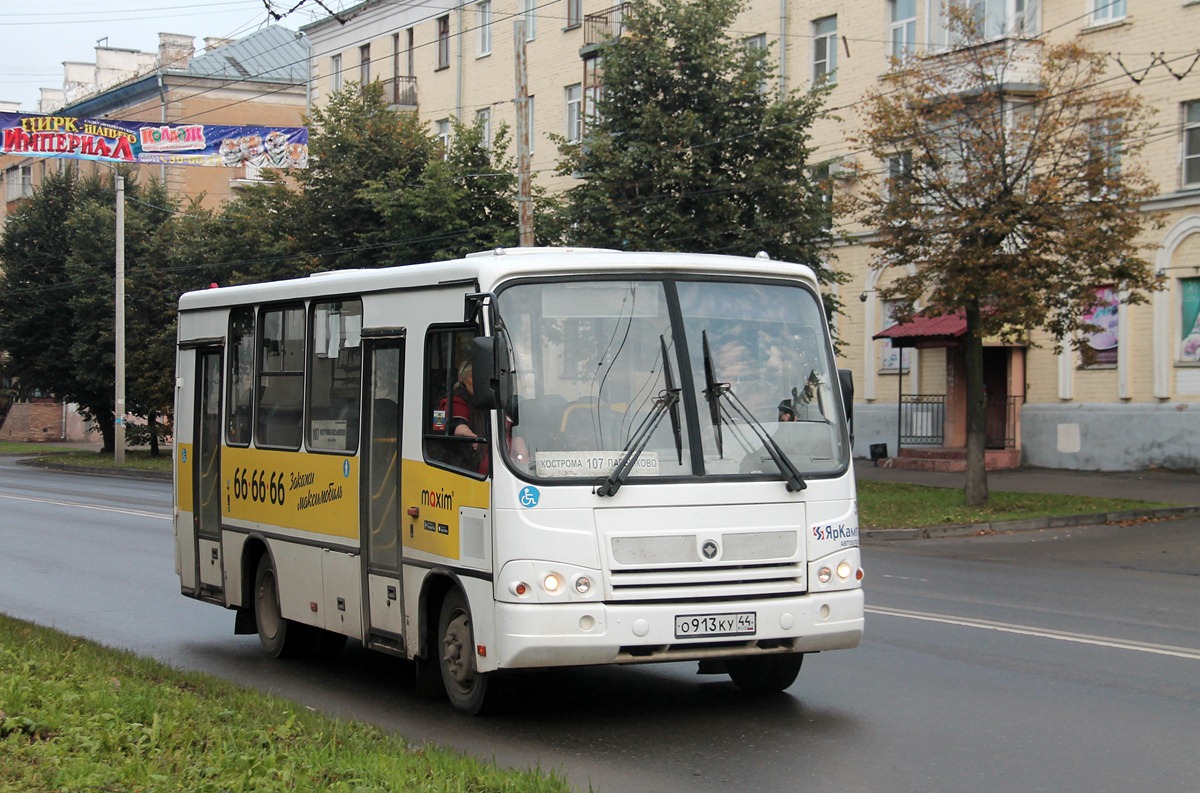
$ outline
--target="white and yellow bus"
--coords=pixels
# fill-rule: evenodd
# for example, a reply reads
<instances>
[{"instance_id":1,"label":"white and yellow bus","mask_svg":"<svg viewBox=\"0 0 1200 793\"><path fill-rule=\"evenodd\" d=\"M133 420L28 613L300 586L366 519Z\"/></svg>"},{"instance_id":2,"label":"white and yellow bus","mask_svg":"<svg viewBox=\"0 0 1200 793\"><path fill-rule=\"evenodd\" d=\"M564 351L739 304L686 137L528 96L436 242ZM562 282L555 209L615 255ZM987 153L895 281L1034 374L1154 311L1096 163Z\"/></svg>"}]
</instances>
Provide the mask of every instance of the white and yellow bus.
<instances>
[{"instance_id":1,"label":"white and yellow bus","mask_svg":"<svg viewBox=\"0 0 1200 793\"><path fill-rule=\"evenodd\" d=\"M474 714L491 704L503 671L573 665L698 661L701 673L724 673L746 691L783 690L795 681L805 653L853 647L861 640L864 613L856 499L846 415L848 382L839 377L816 281L810 269L765 258L557 249L508 249L432 264L326 273L300 279L190 292L179 303L175 473L176 564L183 594L235 610L235 632L256 633L270 655L339 650L347 638L414 661L422 689L443 687L457 709Z\"/></svg>"}]
</instances>

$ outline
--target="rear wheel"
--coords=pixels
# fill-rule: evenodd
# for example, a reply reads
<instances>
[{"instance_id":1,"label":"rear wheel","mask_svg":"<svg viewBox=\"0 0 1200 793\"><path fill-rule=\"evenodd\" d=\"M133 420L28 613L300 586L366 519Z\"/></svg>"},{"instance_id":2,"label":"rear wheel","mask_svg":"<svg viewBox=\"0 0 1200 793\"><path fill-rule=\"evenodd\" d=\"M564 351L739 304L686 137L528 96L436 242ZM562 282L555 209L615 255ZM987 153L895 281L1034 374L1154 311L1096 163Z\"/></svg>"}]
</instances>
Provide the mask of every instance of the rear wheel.
<instances>
[{"instance_id":1,"label":"rear wheel","mask_svg":"<svg viewBox=\"0 0 1200 793\"><path fill-rule=\"evenodd\" d=\"M791 653L726 659L726 671L734 683L745 692L754 694L773 693L785 690L795 682L802 665L803 653Z\"/></svg>"},{"instance_id":2,"label":"rear wheel","mask_svg":"<svg viewBox=\"0 0 1200 793\"><path fill-rule=\"evenodd\" d=\"M471 619L466 599L461 590L454 588L447 592L441 607L438 632L439 644L437 649L442 681L448 697L456 709L469 715L481 714L490 706L495 698L489 691L493 682L490 675L478 672L475 665L475 649Z\"/></svg>"},{"instance_id":3,"label":"rear wheel","mask_svg":"<svg viewBox=\"0 0 1200 793\"><path fill-rule=\"evenodd\" d=\"M255 580L254 601L256 625L261 644L268 655L278 658L295 656L300 651L303 640L304 626L292 622L282 616L278 591L277 576L270 555L265 552L258 562Z\"/></svg>"}]
</instances>

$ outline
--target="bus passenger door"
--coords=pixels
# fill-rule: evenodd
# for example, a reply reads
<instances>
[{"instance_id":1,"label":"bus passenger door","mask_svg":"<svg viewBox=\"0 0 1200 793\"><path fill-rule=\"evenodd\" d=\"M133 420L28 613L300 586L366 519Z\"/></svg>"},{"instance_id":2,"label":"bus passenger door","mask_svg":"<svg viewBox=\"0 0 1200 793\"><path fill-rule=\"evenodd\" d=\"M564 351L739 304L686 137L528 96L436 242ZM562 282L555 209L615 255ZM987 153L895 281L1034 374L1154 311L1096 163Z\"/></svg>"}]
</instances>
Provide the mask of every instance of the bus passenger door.
<instances>
[{"instance_id":1,"label":"bus passenger door","mask_svg":"<svg viewBox=\"0 0 1200 793\"><path fill-rule=\"evenodd\" d=\"M197 349L197 388L193 426L194 440L193 491L195 495L193 519L196 542L197 572L200 596L208 598L220 598L225 588L221 555L221 502L220 473L222 366L222 357L220 348Z\"/></svg>"},{"instance_id":2,"label":"bus passenger door","mask_svg":"<svg viewBox=\"0 0 1200 793\"><path fill-rule=\"evenodd\" d=\"M366 643L376 648L404 652L404 613L401 577L402 541L400 507L401 448L400 437L403 380L404 342L402 338L366 340L366 366L365 391L367 420L363 426L364 463L362 467L363 491L361 523L367 624Z\"/></svg>"}]
</instances>

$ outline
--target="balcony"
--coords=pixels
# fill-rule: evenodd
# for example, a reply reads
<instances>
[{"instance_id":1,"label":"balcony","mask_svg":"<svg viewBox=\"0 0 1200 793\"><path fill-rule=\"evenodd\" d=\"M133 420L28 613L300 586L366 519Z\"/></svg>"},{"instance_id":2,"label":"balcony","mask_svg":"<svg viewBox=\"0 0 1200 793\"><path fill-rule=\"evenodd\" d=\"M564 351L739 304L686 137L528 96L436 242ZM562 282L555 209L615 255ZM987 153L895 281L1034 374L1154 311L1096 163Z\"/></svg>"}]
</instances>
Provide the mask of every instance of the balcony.
<instances>
[{"instance_id":1,"label":"balcony","mask_svg":"<svg viewBox=\"0 0 1200 793\"><path fill-rule=\"evenodd\" d=\"M597 13L584 15L584 45L581 49L580 55L586 58L607 40L621 37L624 33L624 20L629 10L629 3L622 3Z\"/></svg>"},{"instance_id":2,"label":"balcony","mask_svg":"<svg viewBox=\"0 0 1200 793\"><path fill-rule=\"evenodd\" d=\"M384 97L390 110L415 110L417 106L417 78L413 76L397 76L383 81L382 82Z\"/></svg>"},{"instance_id":3,"label":"balcony","mask_svg":"<svg viewBox=\"0 0 1200 793\"><path fill-rule=\"evenodd\" d=\"M930 83L937 86L936 93L944 95L974 94L986 89L997 89L1006 94L1032 94L1041 88L1040 73L1043 43L1039 40L1004 38L996 40L971 44L940 52L932 53L906 62L903 68L912 69L919 75L928 75Z\"/></svg>"}]
</instances>

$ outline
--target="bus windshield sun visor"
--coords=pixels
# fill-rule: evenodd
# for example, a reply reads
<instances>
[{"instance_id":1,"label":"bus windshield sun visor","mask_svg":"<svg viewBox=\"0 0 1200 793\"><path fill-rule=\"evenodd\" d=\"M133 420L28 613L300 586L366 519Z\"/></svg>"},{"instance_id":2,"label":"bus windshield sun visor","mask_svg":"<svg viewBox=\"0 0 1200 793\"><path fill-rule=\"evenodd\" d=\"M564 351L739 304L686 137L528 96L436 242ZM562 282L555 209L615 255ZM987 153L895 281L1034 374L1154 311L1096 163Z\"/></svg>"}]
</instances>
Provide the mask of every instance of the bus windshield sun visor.
<instances>
[{"instance_id":1,"label":"bus windshield sun visor","mask_svg":"<svg viewBox=\"0 0 1200 793\"><path fill-rule=\"evenodd\" d=\"M702 332L703 366L706 380L704 394L709 407L719 454L723 456L722 425L727 425L736 432L735 415L751 428L784 477L787 490L791 492L799 492L807 487L797 467L773 438L733 392L729 382L718 382L710 349L706 328Z\"/></svg>"}]
</instances>

